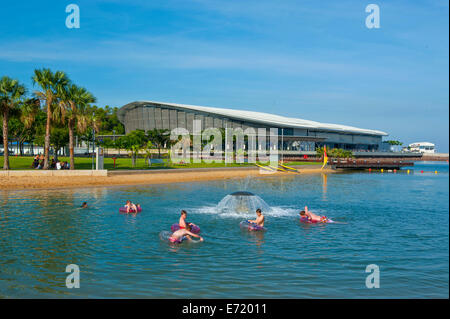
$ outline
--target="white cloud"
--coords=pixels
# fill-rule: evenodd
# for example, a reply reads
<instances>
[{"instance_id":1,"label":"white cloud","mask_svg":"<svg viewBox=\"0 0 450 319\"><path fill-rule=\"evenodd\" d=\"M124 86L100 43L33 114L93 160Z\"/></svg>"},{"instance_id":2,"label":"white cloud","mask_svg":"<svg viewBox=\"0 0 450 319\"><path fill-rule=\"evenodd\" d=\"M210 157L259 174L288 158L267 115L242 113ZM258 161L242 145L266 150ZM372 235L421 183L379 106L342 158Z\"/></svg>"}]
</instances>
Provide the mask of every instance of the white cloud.
<instances>
[{"instance_id":1,"label":"white cloud","mask_svg":"<svg viewBox=\"0 0 450 319\"><path fill-rule=\"evenodd\" d=\"M266 73L270 73L311 76L320 75L344 74L348 75L355 74L363 75L368 72L382 73L390 70L380 68L375 71L369 66L351 63L337 57L325 59L303 55L285 54L275 48L271 50L264 47L254 47L209 41L203 41L174 36L168 37L138 37L134 36L121 39L105 40L100 42L71 40L63 39L58 40L38 39L31 39L5 43L0 43L0 59L12 62L33 62L42 63L56 61L75 63L92 64L98 66L108 66L114 68L156 68L179 69L220 70L248 70Z\"/></svg>"}]
</instances>

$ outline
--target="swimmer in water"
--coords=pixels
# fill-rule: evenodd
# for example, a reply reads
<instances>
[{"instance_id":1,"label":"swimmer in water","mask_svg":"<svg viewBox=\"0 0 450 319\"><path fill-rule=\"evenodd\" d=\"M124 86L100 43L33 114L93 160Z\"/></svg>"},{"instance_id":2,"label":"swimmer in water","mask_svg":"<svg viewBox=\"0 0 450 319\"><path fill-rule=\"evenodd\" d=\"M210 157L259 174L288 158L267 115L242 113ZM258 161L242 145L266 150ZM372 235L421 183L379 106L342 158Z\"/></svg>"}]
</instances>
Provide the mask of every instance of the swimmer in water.
<instances>
[{"instance_id":1,"label":"swimmer in water","mask_svg":"<svg viewBox=\"0 0 450 319\"><path fill-rule=\"evenodd\" d=\"M325 222L329 219L325 216L321 216L314 214L309 211L307 206L306 205L304 210L300 212L300 217L302 218L306 218L310 221L313 222Z\"/></svg>"},{"instance_id":2,"label":"swimmer in water","mask_svg":"<svg viewBox=\"0 0 450 319\"><path fill-rule=\"evenodd\" d=\"M125 205L126 209L126 213L135 212L137 212L138 211L136 205L134 204L129 200L127 200Z\"/></svg>"},{"instance_id":3,"label":"swimmer in water","mask_svg":"<svg viewBox=\"0 0 450 319\"><path fill-rule=\"evenodd\" d=\"M87 202L83 202L81 206L81 208L88 208Z\"/></svg>"},{"instance_id":4,"label":"swimmer in water","mask_svg":"<svg viewBox=\"0 0 450 319\"><path fill-rule=\"evenodd\" d=\"M248 222L256 224L261 227L264 227L264 224L265 218L261 211L262 210L258 208L256 211L257 218L254 220L248 220Z\"/></svg>"},{"instance_id":5,"label":"swimmer in water","mask_svg":"<svg viewBox=\"0 0 450 319\"><path fill-rule=\"evenodd\" d=\"M191 228L190 224L187 224L185 229L180 228L180 229L174 232L169 239L170 242L175 243L181 243L184 239L188 240L192 240L191 236L198 238L199 238L199 241L203 241L203 239L202 237L191 232Z\"/></svg>"},{"instance_id":6,"label":"swimmer in water","mask_svg":"<svg viewBox=\"0 0 450 319\"><path fill-rule=\"evenodd\" d=\"M188 225L192 226L196 226L195 224L191 223L187 223L186 220L187 216L187 212L185 210L181 210L181 215L179 221L179 225L180 229L186 229L187 224Z\"/></svg>"}]
</instances>

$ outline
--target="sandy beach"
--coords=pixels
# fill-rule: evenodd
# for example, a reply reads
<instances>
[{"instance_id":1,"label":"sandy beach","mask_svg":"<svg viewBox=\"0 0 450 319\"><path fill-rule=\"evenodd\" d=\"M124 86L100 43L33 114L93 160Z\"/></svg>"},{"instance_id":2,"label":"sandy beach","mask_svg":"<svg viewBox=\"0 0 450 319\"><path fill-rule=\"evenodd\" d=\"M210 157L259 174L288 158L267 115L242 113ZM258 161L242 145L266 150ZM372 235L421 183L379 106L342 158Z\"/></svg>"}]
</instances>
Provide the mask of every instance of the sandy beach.
<instances>
[{"instance_id":1,"label":"sandy beach","mask_svg":"<svg viewBox=\"0 0 450 319\"><path fill-rule=\"evenodd\" d=\"M300 176L304 174L331 173L336 171L329 169L320 170L320 167L299 167L300 173L277 172L272 174L263 174L256 168L231 168L209 169L184 169L168 170L146 171L112 171L108 172L108 176L74 176L68 177L46 176L37 177L33 176L21 177L0 177L0 189L27 189L84 187L99 186L129 185L160 184L229 179L237 178L241 178L249 176L255 177L292 176Z\"/></svg>"}]
</instances>

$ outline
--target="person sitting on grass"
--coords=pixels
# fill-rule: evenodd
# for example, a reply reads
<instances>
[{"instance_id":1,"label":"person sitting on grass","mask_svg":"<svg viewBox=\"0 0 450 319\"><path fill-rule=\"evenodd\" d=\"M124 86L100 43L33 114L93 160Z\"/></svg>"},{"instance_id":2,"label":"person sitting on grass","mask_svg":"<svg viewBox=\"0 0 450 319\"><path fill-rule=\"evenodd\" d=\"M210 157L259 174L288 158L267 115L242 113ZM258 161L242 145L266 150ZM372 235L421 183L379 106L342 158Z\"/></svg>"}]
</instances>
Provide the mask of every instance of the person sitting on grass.
<instances>
[{"instance_id":1,"label":"person sitting on grass","mask_svg":"<svg viewBox=\"0 0 450 319\"><path fill-rule=\"evenodd\" d=\"M56 167L56 163L55 158L52 158L50 166L51 169L55 169Z\"/></svg>"},{"instance_id":2,"label":"person sitting on grass","mask_svg":"<svg viewBox=\"0 0 450 319\"><path fill-rule=\"evenodd\" d=\"M33 162L31 167L35 169L39 166L39 160L38 158L34 158Z\"/></svg>"},{"instance_id":3,"label":"person sitting on grass","mask_svg":"<svg viewBox=\"0 0 450 319\"><path fill-rule=\"evenodd\" d=\"M304 210L300 212L300 218L307 218L309 221L314 222L325 222L329 219L325 216L320 216L310 212L307 207L306 205Z\"/></svg>"},{"instance_id":4,"label":"person sitting on grass","mask_svg":"<svg viewBox=\"0 0 450 319\"><path fill-rule=\"evenodd\" d=\"M134 204L129 200L127 200L125 205L126 211L126 213L136 213L138 211L136 205Z\"/></svg>"},{"instance_id":5,"label":"person sitting on grass","mask_svg":"<svg viewBox=\"0 0 450 319\"><path fill-rule=\"evenodd\" d=\"M256 211L257 218L254 220L248 220L249 223L253 223L256 224L261 227L264 227L264 220L265 220L264 216L261 211L262 210L258 208Z\"/></svg>"},{"instance_id":6,"label":"person sitting on grass","mask_svg":"<svg viewBox=\"0 0 450 319\"><path fill-rule=\"evenodd\" d=\"M188 240L190 241L192 240L191 236L194 237L199 238L199 241L203 241L203 238L199 235L192 233L190 224L187 224L183 229L181 228L178 230L172 233L171 237L169 239L170 242L175 243L180 243L184 240Z\"/></svg>"}]
</instances>

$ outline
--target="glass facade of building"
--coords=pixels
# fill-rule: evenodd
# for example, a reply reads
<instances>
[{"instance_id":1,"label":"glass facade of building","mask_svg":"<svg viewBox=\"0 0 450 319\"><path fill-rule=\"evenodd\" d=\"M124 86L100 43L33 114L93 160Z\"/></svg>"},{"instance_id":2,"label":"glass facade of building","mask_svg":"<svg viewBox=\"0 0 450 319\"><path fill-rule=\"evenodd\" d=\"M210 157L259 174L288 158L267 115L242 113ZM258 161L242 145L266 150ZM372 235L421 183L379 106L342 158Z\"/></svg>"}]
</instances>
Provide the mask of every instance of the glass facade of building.
<instances>
[{"instance_id":1,"label":"glass facade of building","mask_svg":"<svg viewBox=\"0 0 450 319\"><path fill-rule=\"evenodd\" d=\"M165 105L160 103L144 102L135 102L124 106L120 110L118 114L120 121L125 125L126 133L139 129L147 131L154 129L166 129L171 130L177 128L184 128L193 133L193 121L196 120L200 121L202 130L212 127L217 128L242 128L244 131L249 128L253 128L257 132L257 128L266 128L268 133L270 128L274 128L278 129L279 141L279 149L298 151L313 151L316 147L320 147L325 145L330 148L339 148L358 151L374 151L379 149L382 142L382 137L378 135L363 134L315 129L305 129L289 127L278 127L277 124L271 125L259 123L250 119L245 120L208 112L201 111L170 105Z\"/></svg>"}]
</instances>

